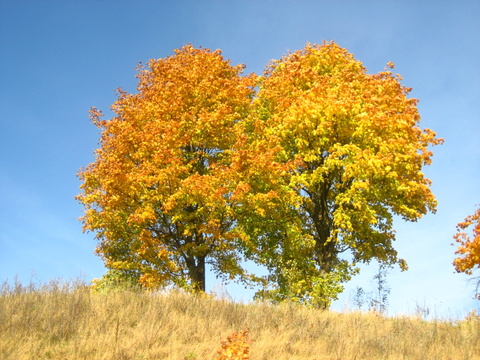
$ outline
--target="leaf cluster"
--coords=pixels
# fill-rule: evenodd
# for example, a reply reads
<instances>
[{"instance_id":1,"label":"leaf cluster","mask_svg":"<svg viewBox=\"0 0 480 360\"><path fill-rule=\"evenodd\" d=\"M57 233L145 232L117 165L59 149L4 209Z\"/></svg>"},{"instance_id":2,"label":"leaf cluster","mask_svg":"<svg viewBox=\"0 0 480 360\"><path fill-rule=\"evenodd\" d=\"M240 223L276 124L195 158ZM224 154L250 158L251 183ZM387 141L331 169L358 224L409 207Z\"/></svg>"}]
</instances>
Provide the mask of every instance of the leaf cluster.
<instances>
[{"instance_id":1,"label":"leaf cluster","mask_svg":"<svg viewBox=\"0 0 480 360\"><path fill-rule=\"evenodd\" d=\"M228 336L226 340L222 341L221 349L217 351L218 355L216 360L246 360L250 358L249 355L250 340L248 334L248 330L244 330L240 332L234 332L232 335Z\"/></svg>"},{"instance_id":2,"label":"leaf cluster","mask_svg":"<svg viewBox=\"0 0 480 360\"><path fill-rule=\"evenodd\" d=\"M467 274L472 274L475 268L480 268L480 207L474 214L466 217L463 222L460 222L457 226L457 232L453 237L459 245L455 253L460 256L454 260L455 269L459 272L463 272ZM466 231L471 227L472 235L471 238Z\"/></svg>"}]
</instances>

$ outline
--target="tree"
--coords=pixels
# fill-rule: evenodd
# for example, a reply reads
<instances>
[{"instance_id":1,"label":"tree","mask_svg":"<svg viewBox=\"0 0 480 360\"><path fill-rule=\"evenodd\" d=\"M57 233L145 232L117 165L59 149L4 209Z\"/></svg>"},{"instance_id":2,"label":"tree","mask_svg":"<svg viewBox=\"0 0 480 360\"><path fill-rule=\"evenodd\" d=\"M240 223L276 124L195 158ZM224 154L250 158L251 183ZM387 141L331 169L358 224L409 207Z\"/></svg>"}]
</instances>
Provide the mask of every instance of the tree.
<instances>
[{"instance_id":1,"label":"tree","mask_svg":"<svg viewBox=\"0 0 480 360\"><path fill-rule=\"evenodd\" d=\"M455 253L460 256L454 260L454 265L457 272L462 272L470 275L473 273L473 269L480 269L480 208L478 208L474 214L466 217L463 222L460 222L457 226L457 232L454 236L454 238L459 245ZM471 226L473 226L472 233L472 238L465 231ZM477 285L477 297L480 299L480 294L478 294L478 290L480 286L480 280Z\"/></svg>"},{"instance_id":2,"label":"tree","mask_svg":"<svg viewBox=\"0 0 480 360\"><path fill-rule=\"evenodd\" d=\"M419 128L420 118L417 107L417 100L408 97L410 90L401 84L401 77L388 70L372 75L347 51L333 42L321 45L310 45L271 63L260 82L253 118L249 123L250 148L261 148L263 142L276 151L269 160L279 166L271 165L271 169L278 169L276 174L269 177L276 180L268 185L272 191L287 188L292 192L287 201L278 202L277 206L283 206L281 213L295 213L292 221L280 223L276 229L267 228L255 242L255 246L262 246L266 237L272 242L260 255L264 264L270 269L269 277L276 285L262 293L278 300L291 298L326 308L342 289L341 283L348 280L355 271L355 263L376 260L388 266L397 263L405 270L406 262L398 257L394 247L393 215L397 215L408 221L415 221L430 211L435 212L436 200L430 189L431 181L424 176L422 167L431 163L431 153L429 146L442 143L432 130ZM388 63L390 70L395 65Z\"/></svg>"},{"instance_id":3,"label":"tree","mask_svg":"<svg viewBox=\"0 0 480 360\"><path fill-rule=\"evenodd\" d=\"M138 94L128 94L122 91L112 108L116 115L110 121L101 120L102 112L92 108L91 117L102 132L100 145L94 162L79 172L82 192L77 198L85 207L84 230L95 232L99 243L96 250L116 276L131 278L147 287L174 285L201 291L205 291L205 268L208 263L218 276L263 284L257 296L277 301L290 300L326 308L342 289L342 284L357 271L355 264L376 259L382 264L406 266L393 247L393 215L414 222L429 211L435 212L436 202L421 168L432 161L429 146L441 143L433 131L420 128L417 100L408 97L410 90L400 84L401 77L387 70L371 76L349 52L334 43L306 47L269 64L263 77L241 75L244 66L232 67L218 52L186 46L168 58L150 61L147 68L140 68ZM246 273L242 260L251 260L267 269L268 275L261 277Z\"/></svg>"},{"instance_id":4,"label":"tree","mask_svg":"<svg viewBox=\"0 0 480 360\"><path fill-rule=\"evenodd\" d=\"M218 275L248 280L248 275L240 265L241 255L236 252L240 235L236 231L228 198L235 190L228 171L233 144L237 141L237 125L248 113L253 94L255 75L241 76L244 66L231 66L229 61L223 59L219 50L197 49L187 45L165 59L151 60L146 67L139 67L137 94L128 94L121 89L112 109L116 115L108 121L101 119L103 113L93 108L90 117L101 130L101 142L94 162L79 172L82 193L76 197L85 206L84 231L94 231L99 242L96 251L104 260L106 267L134 279L144 286L150 288L171 284L200 291L205 290L205 268L208 263Z\"/></svg>"}]
</instances>

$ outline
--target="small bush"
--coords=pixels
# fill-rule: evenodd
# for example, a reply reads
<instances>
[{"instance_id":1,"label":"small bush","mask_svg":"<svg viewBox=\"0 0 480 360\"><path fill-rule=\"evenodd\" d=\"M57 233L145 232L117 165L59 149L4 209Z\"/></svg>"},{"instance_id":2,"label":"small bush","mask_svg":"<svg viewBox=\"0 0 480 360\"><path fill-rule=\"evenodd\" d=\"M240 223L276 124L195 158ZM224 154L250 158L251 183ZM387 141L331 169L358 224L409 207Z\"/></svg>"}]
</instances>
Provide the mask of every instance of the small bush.
<instances>
[{"instance_id":1,"label":"small bush","mask_svg":"<svg viewBox=\"0 0 480 360\"><path fill-rule=\"evenodd\" d=\"M249 351L250 341L248 337L248 332L249 331L245 330L241 332L235 332L224 341L222 341L222 345L220 350L218 351L219 357L218 355L217 360L245 360L249 359Z\"/></svg>"}]
</instances>

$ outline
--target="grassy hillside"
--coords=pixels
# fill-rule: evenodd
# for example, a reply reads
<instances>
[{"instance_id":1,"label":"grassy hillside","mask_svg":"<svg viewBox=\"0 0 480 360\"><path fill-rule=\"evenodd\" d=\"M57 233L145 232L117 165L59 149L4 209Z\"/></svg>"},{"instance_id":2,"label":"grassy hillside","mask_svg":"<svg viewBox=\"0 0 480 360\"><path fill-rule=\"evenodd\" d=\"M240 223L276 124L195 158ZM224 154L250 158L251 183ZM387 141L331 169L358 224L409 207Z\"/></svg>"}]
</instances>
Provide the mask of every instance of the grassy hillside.
<instances>
[{"instance_id":1,"label":"grassy hillside","mask_svg":"<svg viewBox=\"0 0 480 360\"><path fill-rule=\"evenodd\" d=\"M233 333L248 330L249 341L241 341L237 348L244 354L244 359L264 360L379 359L480 359L480 321L447 322L443 321L426 322L415 318L387 318L371 313L338 313L301 308L293 305L275 306L263 304L238 304L223 300L196 297L178 292L163 294L129 291L112 291L104 293L93 293L85 286L53 283L40 288L4 285L0 295L0 360L43 359L129 359L133 360L148 359L192 360L217 359L223 340L223 355L219 358L226 360L232 345L225 340Z\"/></svg>"}]
</instances>

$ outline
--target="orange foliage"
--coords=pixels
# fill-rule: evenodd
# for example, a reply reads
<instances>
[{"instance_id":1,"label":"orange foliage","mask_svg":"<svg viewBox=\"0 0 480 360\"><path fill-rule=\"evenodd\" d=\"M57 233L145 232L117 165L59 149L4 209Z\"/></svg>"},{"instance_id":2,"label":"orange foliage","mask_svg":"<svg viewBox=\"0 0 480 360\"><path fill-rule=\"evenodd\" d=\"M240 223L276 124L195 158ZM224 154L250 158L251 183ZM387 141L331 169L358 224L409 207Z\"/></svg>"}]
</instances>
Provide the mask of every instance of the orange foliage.
<instances>
[{"instance_id":1,"label":"orange foliage","mask_svg":"<svg viewBox=\"0 0 480 360\"><path fill-rule=\"evenodd\" d=\"M465 220L457 225L457 232L454 236L455 240L460 244L455 254L460 255L460 256L454 260L454 266L458 272L463 272L467 274L472 274L472 270L475 268L480 268L480 207L474 214L466 217ZM472 238L465 232L470 226L473 226Z\"/></svg>"},{"instance_id":2,"label":"orange foliage","mask_svg":"<svg viewBox=\"0 0 480 360\"><path fill-rule=\"evenodd\" d=\"M217 351L218 355L217 360L245 360L249 359L249 351L250 341L248 337L248 332L249 331L245 330L241 332L235 332L224 341L222 341L221 349Z\"/></svg>"},{"instance_id":3,"label":"orange foliage","mask_svg":"<svg viewBox=\"0 0 480 360\"><path fill-rule=\"evenodd\" d=\"M226 195L233 192L228 170L230 151L237 139L237 123L247 115L252 97L255 75L241 76L244 66L233 66L221 56L220 50L197 49L187 45L168 58L150 61L147 68L140 67L138 75L138 94L128 94L120 90L118 100L111 106L116 116L110 120L101 120L101 112L93 108L91 112L92 120L102 131L100 148L96 152L96 160L79 173L83 192L77 199L85 205L84 230L97 231L97 238L101 241L96 251L104 258L106 266L127 273L149 288L173 283L183 287L204 288L205 264L208 260L218 273L232 278L242 274L234 240L239 237L234 230Z\"/></svg>"}]
</instances>

